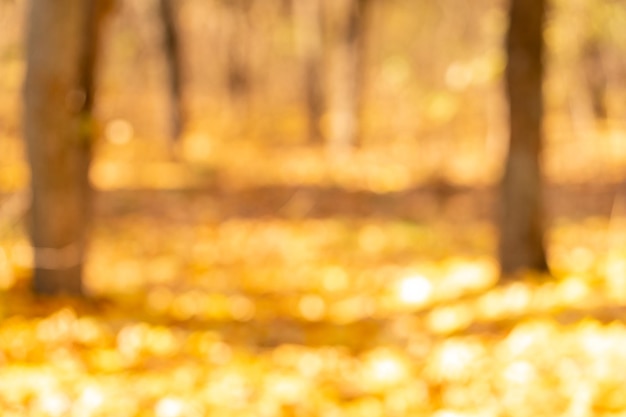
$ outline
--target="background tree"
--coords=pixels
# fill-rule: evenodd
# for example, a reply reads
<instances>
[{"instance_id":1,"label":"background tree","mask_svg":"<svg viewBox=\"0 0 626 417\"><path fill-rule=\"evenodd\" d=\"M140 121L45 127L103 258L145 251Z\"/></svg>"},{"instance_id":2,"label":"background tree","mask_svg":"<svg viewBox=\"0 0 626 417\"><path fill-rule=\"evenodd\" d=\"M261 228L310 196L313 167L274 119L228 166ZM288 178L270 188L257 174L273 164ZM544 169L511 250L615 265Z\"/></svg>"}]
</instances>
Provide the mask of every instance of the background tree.
<instances>
[{"instance_id":1,"label":"background tree","mask_svg":"<svg viewBox=\"0 0 626 417\"><path fill-rule=\"evenodd\" d=\"M247 118L250 104L250 97L252 85L251 74L252 70L250 60L251 45L250 32L250 16L253 0L224 0L226 18L224 28L225 32L226 58L226 82L229 98L234 109L236 117Z\"/></svg>"},{"instance_id":2,"label":"background tree","mask_svg":"<svg viewBox=\"0 0 626 417\"><path fill-rule=\"evenodd\" d=\"M330 117L329 136L330 146L336 150L342 152L358 144L361 135L359 122L364 85L365 63L365 55L367 48L367 36L371 5L371 0L348 0L337 2L334 6L332 21L332 67L329 94L329 109Z\"/></svg>"},{"instance_id":3,"label":"background tree","mask_svg":"<svg viewBox=\"0 0 626 417\"><path fill-rule=\"evenodd\" d=\"M323 136L321 124L324 110L325 96L323 82L324 61L323 38L323 13L321 0L294 0L295 24L297 32L298 44L302 62L304 75L303 80L305 101L307 116L308 138L310 143L322 143Z\"/></svg>"},{"instance_id":4,"label":"background tree","mask_svg":"<svg viewBox=\"0 0 626 417\"><path fill-rule=\"evenodd\" d=\"M182 89L182 67L180 47L179 30L176 12L176 6L172 0L159 0L159 15L162 23L163 35L163 43L166 56L166 61L168 73L168 83L170 126L170 138L173 144L179 139L183 129L184 119Z\"/></svg>"},{"instance_id":5,"label":"background tree","mask_svg":"<svg viewBox=\"0 0 626 417\"><path fill-rule=\"evenodd\" d=\"M110 2L103 0L60 0L55 2L31 2L28 21L26 62L27 67L24 85L24 131L31 174L31 189L30 232L34 254L33 288L38 293L65 293L83 294L82 274L92 199L88 173L91 160L93 128L91 118L94 94L94 70L96 65L99 24Z\"/></svg>"},{"instance_id":6,"label":"background tree","mask_svg":"<svg viewBox=\"0 0 626 417\"><path fill-rule=\"evenodd\" d=\"M502 274L506 276L518 271L526 269L541 271L548 271L544 246L544 218L542 214L542 178L540 166L540 159L542 143L542 130L543 108L542 85L544 68L542 62L544 46L543 32L545 12L545 0L511 0L509 15L510 22L506 40L506 49L508 58L505 77L510 119L509 149L505 164L505 170L501 185L501 212L499 255Z\"/></svg>"}]
</instances>

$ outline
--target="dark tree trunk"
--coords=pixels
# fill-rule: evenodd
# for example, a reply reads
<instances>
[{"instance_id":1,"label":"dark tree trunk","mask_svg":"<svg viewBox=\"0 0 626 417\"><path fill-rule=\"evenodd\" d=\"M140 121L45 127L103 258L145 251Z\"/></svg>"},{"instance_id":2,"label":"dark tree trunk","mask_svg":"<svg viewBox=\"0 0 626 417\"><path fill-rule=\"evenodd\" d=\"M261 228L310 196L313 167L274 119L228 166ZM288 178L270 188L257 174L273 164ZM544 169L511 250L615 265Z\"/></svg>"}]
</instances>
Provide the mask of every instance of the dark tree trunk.
<instances>
[{"instance_id":1,"label":"dark tree trunk","mask_svg":"<svg viewBox=\"0 0 626 417\"><path fill-rule=\"evenodd\" d=\"M159 0L159 12L162 23L163 33L163 41L166 58L168 77L167 81L169 98L170 138L173 144L178 141L183 130L184 124L184 117L182 91L182 75L179 32L179 27L176 14L174 0Z\"/></svg>"},{"instance_id":2,"label":"dark tree trunk","mask_svg":"<svg viewBox=\"0 0 626 417\"><path fill-rule=\"evenodd\" d=\"M508 60L506 70L506 90L508 95L510 118L510 132L509 149L501 189L501 214L499 256L502 273L505 277L522 270L534 270L544 272L548 270L544 245L544 222L542 202L542 179L540 163L542 140L543 101L542 94L543 66L543 27L545 15L545 0L511 0L510 23L506 41Z\"/></svg>"},{"instance_id":3,"label":"dark tree trunk","mask_svg":"<svg viewBox=\"0 0 626 417\"><path fill-rule=\"evenodd\" d=\"M304 71L304 90L308 129L308 138L310 143L322 143L323 135L321 125L324 108L323 68L324 66L323 45L322 9L320 0L295 0L296 29L298 34L299 47Z\"/></svg>"},{"instance_id":4,"label":"dark tree trunk","mask_svg":"<svg viewBox=\"0 0 626 417\"><path fill-rule=\"evenodd\" d=\"M94 73L97 51L99 19L108 3L100 0L31 1L28 19L27 46L27 69L24 84L24 131L31 174L31 200L30 232L34 255L33 290L38 293L51 294L60 293L83 294L82 274L91 209L92 192L88 177L92 148L92 124L91 115L94 93Z\"/></svg>"},{"instance_id":5,"label":"dark tree trunk","mask_svg":"<svg viewBox=\"0 0 626 417\"><path fill-rule=\"evenodd\" d=\"M360 119L364 86L365 64L365 56L367 48L367 36L371 4L370 0L348 0L348 5L339 21L334 50L334 67L330 98L330 146L341 152L348 150L358 145L361 138L361 129Z\"/></svg>"}]
</instances>

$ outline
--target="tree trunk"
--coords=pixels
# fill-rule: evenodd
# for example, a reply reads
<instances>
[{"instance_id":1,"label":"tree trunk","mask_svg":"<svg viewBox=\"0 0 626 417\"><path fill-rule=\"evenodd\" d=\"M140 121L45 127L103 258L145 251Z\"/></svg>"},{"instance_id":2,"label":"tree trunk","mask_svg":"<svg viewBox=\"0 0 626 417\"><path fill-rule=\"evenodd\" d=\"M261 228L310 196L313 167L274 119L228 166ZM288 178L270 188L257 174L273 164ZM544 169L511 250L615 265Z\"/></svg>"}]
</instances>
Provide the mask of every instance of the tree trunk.
<instances>
[{"instance_id":1,"label":"tree trunk","mask_svg":"<svg viewBox=\"0 0 626 417\"><path fill-rule=\"evenodd\" d=\"M229 95L231 102L237 113L244 117L247 117L250 97L251 82L250 77L250 59L249 55L250 51L250 10L252 6L252 0L226 0L227 11L229 19L226 26L227 34L227 82Z\"/></svg>"},{"instance_id":2,"label":"tree trunk","mask_svg":"<svg viewBox=\"0 0 626 417\"><path fill-rule=\"evenodd\" d=\"M27 47L27 69L24 84L24 132L31 175L31 189L30 232L34 255L33 290L38 293L51 294L60 293L83 294L82 274L88 227L91 213L92 192L88 178L92 147L92 128L91 111L93 106L94 76L98 38L98 18L106 4L99 0L32 1L28 18Z\"/></svg>"},{"instance_id":3,"label":"tree trunk","mask_svg":"<svg viewBox=\"0 0 626 417\"><path fill-rule=\"evenodd\" d=\"M508 60L506 70L506 89L509 101L510 124L509 149L501 189L502 218L501 216L499 254L501 270L504 277L523 270L534 270L544 272L548 270L544 246L544 223L542 201L542 179L540 165L542 138L543 99L542 94L543 66L543 27L545 12L545 0L511 0L510 23L506 41Z\"/></svg>"},{"instance_id":4,"label":"tree trunk","mask_svg":"<svg viewBox=\"0 0 626 417\"><path fill-rule=\"evenodd\" d=\"M607 79L606 72L603 63L602 48L601 41L596 37L592 37L586 41L582 49L582 61L583 71L589 94L591 103L591 107L596 120L601 121L605 120L608 116L607 105L606 107Z\"/></svg>"},{"instance_id":5,"label":"tree trunk","mask_svg":"<svg viewBox=\"0 0 626 417\"><path fill-rule=\"evenodd\" d=\"M172 144L176 143L182 134L184 119L182 96L182 74L180 50L179 31L174 1L170 0L159 0L159 13L162 24L163 32L163 41L166 58L168 77L167 83L168 87L169 101L170 137Z\"/></svg>"},{"instance_id":6,"label":"tree trunk","mask_svg":"<svg viewBox=\"0 0 626 417\"><path fill-rule=\"evenodd\" d=\"M348 0L346 8L340 12L333 56L333 68L330 96L330 135L329 139L331 148L341 153L349 150L358 145L361 138L360 122L362 98L364 83L365 54L367 47L367 27L369 22L370 0Z\"/></svg>"},{"instance_id":7,"label":"tree trunk","mask_svg":"<svg viewBox=\"0 0 626 417\"><path fill-rule=\"evenodd\" d=\"M304 71L304 91L307 115L308 137L310 143L322 143L323 135L321 125L324 108L323 67L323 34L321 0L296 0L294 5L299 48Z\"/></svg>"}]
</instances>

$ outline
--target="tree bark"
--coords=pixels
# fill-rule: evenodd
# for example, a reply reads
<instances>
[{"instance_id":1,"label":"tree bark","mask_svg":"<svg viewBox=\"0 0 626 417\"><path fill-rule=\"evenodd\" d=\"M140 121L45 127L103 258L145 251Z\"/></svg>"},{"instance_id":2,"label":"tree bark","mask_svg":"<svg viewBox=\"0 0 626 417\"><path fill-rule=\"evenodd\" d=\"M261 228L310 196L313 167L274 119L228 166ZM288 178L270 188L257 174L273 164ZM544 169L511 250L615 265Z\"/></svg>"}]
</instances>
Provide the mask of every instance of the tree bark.
<instances>
[{"instance_id":1,"label":"tree bark","mask_svg":"<svg viewBox=\"0 0 626 417\"><path fill-rule=\"evenodd\" d=\"M345 152L358 145L361 137L360 121L364 83L365 54L367 49L367 32L371 5L370 0L348 0L347 8L339 19L336 43L333 56L333 69L330 98L330 130L329 139L331 148L339 152Z\"/></svg>"},{"instance_id":2,"label":"tree bark","mask_svg":"<svg viewBox=\"0 0 626 417\"><path fill-rule=\"evenodd\" d=\"M585 42L582 49L582 63L583 71L590 98L591 106L596 120L601 121L606 120L608 116L608 112L606 103L607 87L608 83L605 69L603 63L602 45L600 40L595 36Z\"/></svg>"},{"instance_id":3,"label":"tree bark","mask_svg":"<svg viewBox=\"0 0 626 417\"><path fill-rule=\"evenodd\" d=\"M252 0L227 0L226 3L229 21L227 23L227 81L230 99L234 106L243 113L247 112L251 83L249 55L250 49L250 10L252 6Z\"/></svg>"},{"instance_id":4,"label":"tree bark","mask_svg":"<svg viewBox=\"0 0 626 417\"><path fill-rule=\"evenodd\" d=\"M99 16L105 8L105 2L98 0L31 1L28 19L27 44L27 67L23 92L24 103L23 126L31 177L30 235L34 254L33 288L36 293L51 294L62 293L83 294L83 282L82 275L91 211L92 190L87 176L91 160L93 129L91 115L94 93L94 72L97 54Z\"/></svg>"},{"instance_id":5,"label":"tree bark","mask_svg":"<svg viewBox=\"0 0 626 417\"><path fill-rule=\"evenodd\" d=\"M310 143L315 144L323 143L323 134L321 125L324 109L323 66L324 68L322 14L321 0L295 0L294 8L296 17L295 21L301 58L304 71L304 91L307 117L308 133L308 139Z\"/></svg>"},{"instance_id":6,"label":"tree bark","mask_svg":"<svg viewBox=\"0 0 626 417\"><path fill-rule=\"evenodd\" d=\"M544 245L544 220L542 202L542 178L540 162L542 142L543 99L542 95L543 67L543 27L545 15L545 0L511 0L510 15L510 23L506 40L508 59L506 70L506 89L508 97L510 124L509 149L501 186L501 214L499 256L502 275L506 277L523 270L548 271Z\"/></svg>"},{"instance_id":7,"label":"tree bark","mask_svg":"<svg viewBox=\"0 0 626 417\"><path fill-rule=\"evenodd\" d=\"M181 136L184 125L184 117L182 91L182 67L180 50L179 29L175 8L175 3L171 0L159 0L159 13L162 24L163 32L163 41L166 59L168 78L167 82L169 99L170 137L172 144L176 143Z\"/></svg>"}]
</instances>

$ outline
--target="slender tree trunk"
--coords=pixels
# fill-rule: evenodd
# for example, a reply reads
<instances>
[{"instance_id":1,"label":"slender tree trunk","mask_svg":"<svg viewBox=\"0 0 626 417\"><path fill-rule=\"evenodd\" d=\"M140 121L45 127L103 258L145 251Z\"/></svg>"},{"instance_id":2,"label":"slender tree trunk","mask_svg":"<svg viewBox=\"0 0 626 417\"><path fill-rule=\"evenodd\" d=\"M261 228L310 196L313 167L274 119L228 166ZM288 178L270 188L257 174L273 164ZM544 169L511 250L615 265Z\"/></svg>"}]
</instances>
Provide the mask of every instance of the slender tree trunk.
<instances>
[{"instance_id":1,"label":"slender tree trunk","mask_svg":"<svg viewBox=\"0 0 626 417\"><path fill-rule=\"evenodd\" d=\"M502 214L500 228L500 237L499 256L502 273L505 277L522 270L548 271L544 246L544 220L542 210L542 179L540 165L542 138L543 101L542 96L543 64L543 27L545 12L545 0L511 0L510 23L506 41L508 60L506 71L506 89L509 101L510 125L509 149L501 189Z\"/></svg>"},{"instance_id":2,"label":"slender tree trunk","mask_svg":"<svg viewBox=\"0 0 626 417\"><path fill-rule=\"evenodd\" d=\"M100 0L58 0L53 2L47 1L31 1L28 19L27 46L27 69L24 84L24 131L31 174L31 203L30 232L34 255L33 288L35 292L48 294L61 293L83 294L82 274L91 209L92 192L88 177L92 148L92 124L91 115L94 91L94 71L97 54L99 16L106 4Z\"/></svg>"},{"instance_id":3,"label":"slender tree trunk","mask_svg":"<svg viewBox=\"0 0 626 417\"><path fill-rule=\"evenodd\" d=\"M347 8L339 20L333 56L333 68L330 96L330 147L337 151L344 152L358 145L361 138L360 122L363 88L364 90L365 56L367 48L367 32L371 5L370 0L348 0Z\"/></svg>"},{"instance_id":4,"label":"slender tree trunk","mask_svg":"<svg viewBox=\"0 0 626 417\"><path fill-rule=\"evenodd\" d=\"M601 121L606 119L608 115L606 103L607 81L606 72L602 60L602 48L601 41L594 37L585 42L582 51L582 61L583 71L590 98L592 111L597 121Z\"/></svg>"},{"instance_id":5,"label":"slender tree trunk","mask_svg":"<svg viewBox=\"0 0 626 417\"><path fill-rule=\"evenodd\" d=\"M323 40L322 15L321 0L296 0L294 5L299 48L304 70L304 89L308 128L308 138L310 143L322 143L323 135L321 125L324 108L323 68L324 64L323 49Z\"/></svg>"},{"instance_id":6,"label":"slender tree trunk","mask_svg":"<svg viewBox=\"0 0 626 417\"><path fill-rule=\"evenodd\" d=\"M162 24L163 32L163 41L166 58L168 77L167 83L168 87L169 103L170 133L170 138L173 144L177 142L181 135L184 127L184 117L182 91L182 75L179 32L179 28L176 13L174 0L159 0L159 13Z\"/></svg>"},{"instance_id":7,"label":"slender tree trunk","mask_svg":"<svg viewBox=\"0 0 626 417\"><path fill-rule=\"evenodd\" d=\"M252 0L226 0L227 10L229 20L226 28L227 32L227 81L229 96L232 104L238 114L243 117L247 117L251 89L249 53L250 53L250 18L249 14Z\"/></svg>"}]
</instances>

